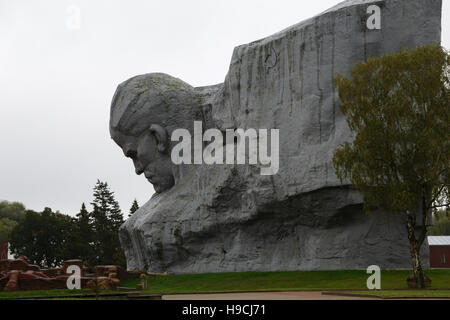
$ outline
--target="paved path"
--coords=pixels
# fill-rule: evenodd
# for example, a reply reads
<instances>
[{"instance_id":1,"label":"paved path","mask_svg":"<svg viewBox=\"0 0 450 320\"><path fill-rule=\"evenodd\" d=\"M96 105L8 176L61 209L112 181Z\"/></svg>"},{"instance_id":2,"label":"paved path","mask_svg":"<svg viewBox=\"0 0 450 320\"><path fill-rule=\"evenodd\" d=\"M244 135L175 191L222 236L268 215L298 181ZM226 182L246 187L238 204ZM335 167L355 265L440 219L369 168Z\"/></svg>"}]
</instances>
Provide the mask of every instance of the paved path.
<instances>
[{"instance_id":1,"label":"paved path","mask_svg":"<svg viewBox=\"0 0 450 320\"><path fill-rule=\"evenodd\" d=\"M236 293L210 294L195 294L173 295L165 295L161 298L164 300L377 300L374 298L363 298L336 296L322 295L322 292L280 292Z\"/></svg>"}]
</instances>

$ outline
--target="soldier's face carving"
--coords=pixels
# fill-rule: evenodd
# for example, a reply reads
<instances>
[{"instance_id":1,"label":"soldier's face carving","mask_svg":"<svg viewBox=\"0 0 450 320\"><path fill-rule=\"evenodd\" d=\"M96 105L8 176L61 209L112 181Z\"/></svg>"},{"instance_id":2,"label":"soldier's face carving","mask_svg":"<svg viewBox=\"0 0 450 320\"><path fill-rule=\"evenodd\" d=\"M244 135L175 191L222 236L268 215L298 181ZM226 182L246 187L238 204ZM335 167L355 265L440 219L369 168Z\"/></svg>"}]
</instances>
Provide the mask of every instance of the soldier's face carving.
<instances>
[{"instance_id":1,"label":"soldier's face carving","mask_svg":"<svg viewBox=\"0 0 450 320\"><path fill-rule=\"evenodd\" d=\"M156 125L150 125L151 129L150 128L137 137L129 136L119 132L112 131L112 136L115 142L122 148L124 155L132 160L134 165L136 174L140 175L144 174L146 178L154 187L156 193L161 193L173 187L174 183L174 177L172 171L172 166L168 147L167 134L164 128ZM157 126L160 132L156 132L154 127ZM166 136L161 136L164 131Z\"/></svg>"},{"instance_id":2,"label":"soldier's face carving","mask_svg":"<svg viewBox=\"0 0 450 320\"><path fill-rule=\"evenodd\" d=\"M174 167L170 157L171 146L170 141L170 133L179 128L191 128L194 120L202 116L198 98L193 88L181 80L162 74L148 74L132 78L118 86L111 105L110 132L113 139L122 149L124 154L133 161L136 173L140 175L144 174L147 179L154 187L157 194L168 190L174 186L175 182L173 171Z\"/></svg>"}]
</instances>

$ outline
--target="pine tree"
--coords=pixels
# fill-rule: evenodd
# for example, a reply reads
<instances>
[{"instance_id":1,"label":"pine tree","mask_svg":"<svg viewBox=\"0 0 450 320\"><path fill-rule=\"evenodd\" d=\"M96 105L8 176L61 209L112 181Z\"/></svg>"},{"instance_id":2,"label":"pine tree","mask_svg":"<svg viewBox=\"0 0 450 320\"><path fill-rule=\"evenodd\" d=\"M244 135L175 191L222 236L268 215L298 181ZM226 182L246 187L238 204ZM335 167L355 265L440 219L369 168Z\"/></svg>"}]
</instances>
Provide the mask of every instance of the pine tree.
<instances>
[{"instance_id":1,"label":"pine tree","mask_svg":"<svg viewBox=\"0 0 450 320\"><path fill-rule=\"evenodd\" d=\"M123 215L118 202L113 198L111 199L112 203L112 207L111 210L107 216L108 219L111 224L112 230L117 231L117 233L120 227L124 222Z\"/></svg>"},{"instance_id":2,"label":"pine tree","mask_svg":"<svg viewBox=\"0 0 450 320\"><path fill-rule=\"evenodd\" d=\"M130 211L128 217L132 216L136 211L140 208L138 203L136 199L133 202L132 207L131 205Z\"/></svg>"},{"instance_id":3,"label":"pine tree","mask_svg":"<svg viewBox=\"0 0 450 320\"><path fill-rule=\"evenodd\" d=\"M75 224L76 226L72 241L75 243L72 246L72 258L78 258L89 263L90 264L95 263L93 255L93 244L94 236L92 228L92 220L91 215L86 208L85 204L83 202L79 213L76 214Z\"/></svg>"},{"instance_id":4,"label":"pine tree","mask_svg":"<svg viewBox=\"0 0 450 320\"><path fill-rule=\"evenodd\" d=\"M123 253L120 244L118 233L120 227L124 222L122 213L119 204L115 199L114 192L110 191L108 184L99 180L98 180L94 188L94 201L91 203L94 209L91 215L93 220L94 240L93 245L95 252L95 259L98 264L115 264L124 265Z\"/></svg>"},{"instance_id":5,"label":"pine tree","mask_svg":"<svg viewBox=\"0 0 450 320\"><path fill-rule=\"evenodd\" d=\"M86 208L85 203L82 203L82 206L79 213L76 214L78 224L82 230L90 230L91 221L91 217L89 212L88 212Z\"/></svg>"}]
</instances>

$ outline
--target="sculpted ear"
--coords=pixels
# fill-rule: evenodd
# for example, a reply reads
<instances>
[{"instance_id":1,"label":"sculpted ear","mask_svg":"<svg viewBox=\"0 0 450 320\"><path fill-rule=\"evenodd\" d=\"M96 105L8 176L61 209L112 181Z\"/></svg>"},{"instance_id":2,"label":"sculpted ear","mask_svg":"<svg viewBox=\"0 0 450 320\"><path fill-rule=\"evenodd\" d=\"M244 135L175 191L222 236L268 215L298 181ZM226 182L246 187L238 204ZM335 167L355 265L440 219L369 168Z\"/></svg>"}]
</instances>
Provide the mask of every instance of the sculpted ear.
<instances>
[{"instance_id":1,"label":"sculpted ear","mask_svg":"<svg viewBox=\"0 0 450 320\"><path fill-rule=\"evenodd\" d=\"M150 128L151 133L156 137L158 151L162 152L160 153L164 153L167 151L168 147L168 135L166 129L165 130L162 126L155 124L153 124Z\"/></svg>"}]
</instances>

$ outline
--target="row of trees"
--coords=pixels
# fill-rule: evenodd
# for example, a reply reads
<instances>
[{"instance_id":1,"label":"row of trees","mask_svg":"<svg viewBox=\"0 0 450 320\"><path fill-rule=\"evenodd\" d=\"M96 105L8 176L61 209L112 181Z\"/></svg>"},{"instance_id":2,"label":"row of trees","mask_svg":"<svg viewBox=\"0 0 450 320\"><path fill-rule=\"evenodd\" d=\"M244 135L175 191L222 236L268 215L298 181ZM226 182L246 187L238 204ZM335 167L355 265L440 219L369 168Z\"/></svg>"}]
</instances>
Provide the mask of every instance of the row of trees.
<instances>
[{"instance_id":1,"label":"row of trees","mask_svg":"<svg viewBox=\"0 0 450 320\"><path fill-rule=\"evenodd\" d=\"M14 228L25 216L25 212L26 210L23 204L16 202L11 203L7 201L2 201L0 204L0 242L8 242L11 233Z\"/></svg>"},{"instance_id":2,"label":"row of trees","mask_svg":"<svg viewBox=\"0 0 450 320\"><path fill-rule=\"evenodd\" d=\"M125 222L119 204L107 183L98 180L93 191L92 211L88 211L84 202L75 218L55 211L46 207L42 213L24 209L23 205L5 203L6 207L15 206L18 213L17 207L23 210L18 216L13 227L3 234L3 239L10 242L11 252L15 255L26 255L33 263L43 267L55 267L60 265L62 261L70 259L81 259L91 265L100 265L111 264L125 266L125 257L120 245L118 234L119 228ZM133 214L139 207L135 199L129 215Z\"/></svg>"},{"instance_id":3,"label":"row of trees","mask_svg":"<svg viewBox=\"0 0 450 320\"><path fill-rule=\"evenodd\" d=\"M447 210L441 210L435 213L434 216L434 224L429 230L429 235L434 236L450 236L450 208L447 208Z\"/></svg>"}]
</instances>

